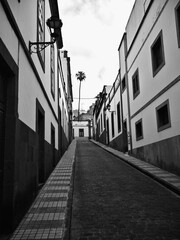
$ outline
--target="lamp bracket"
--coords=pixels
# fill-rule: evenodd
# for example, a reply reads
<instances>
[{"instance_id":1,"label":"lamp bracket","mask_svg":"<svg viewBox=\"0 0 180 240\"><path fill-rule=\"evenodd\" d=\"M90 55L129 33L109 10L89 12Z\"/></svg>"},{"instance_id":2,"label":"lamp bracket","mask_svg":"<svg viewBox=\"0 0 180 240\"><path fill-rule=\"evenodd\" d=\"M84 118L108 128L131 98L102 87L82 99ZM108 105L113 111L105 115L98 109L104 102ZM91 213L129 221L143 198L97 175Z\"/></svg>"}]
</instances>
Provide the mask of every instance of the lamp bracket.
<instances>
[{"instance_id":1,"label":"lamp bracket","mask_svg":"<svg viewBox=\"0 0 180 240\"><path fill-rule=\"evenodd\" d=\"M52 41L48 42L33 42L29 41L29 50L30 54L35 53L42 51L47 47L50 45L55 43L56 39L54 38ZM32 48L33 46L33 50Z\"/></svg>"}]
</instances>

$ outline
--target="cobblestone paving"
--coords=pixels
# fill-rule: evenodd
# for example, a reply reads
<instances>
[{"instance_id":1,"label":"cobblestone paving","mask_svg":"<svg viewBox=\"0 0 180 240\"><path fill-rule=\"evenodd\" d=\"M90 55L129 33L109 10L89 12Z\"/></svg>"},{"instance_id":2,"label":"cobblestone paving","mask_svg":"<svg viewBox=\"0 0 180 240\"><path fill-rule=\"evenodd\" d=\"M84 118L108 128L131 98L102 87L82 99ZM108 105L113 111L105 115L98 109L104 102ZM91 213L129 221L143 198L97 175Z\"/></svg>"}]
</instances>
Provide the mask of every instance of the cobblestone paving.
<instances>
[{"instance_id":1,"label":"cobblestone paving","mask_svg":"<svg viewBox=\"0 0 180 240\"><path fill-rule=\"evenodd\" d=\"M93 140L90 141L94 142L97 145L116 156L122 159L126 162L135 167L141 171L155 179L166 186L174 191L180 195L180 177L174 174L170 173L155 166L151 165L148 163L140 160L136 158L123 153L116 150L100 143Z\"/></svg>"},{"instance_id":2,"label":"cobblestone paving","mask_svg":"<svg viewBox=\"0 0 180 240\"><path fill-rule=\"evenodd\" d=\"M150 178L128 165L118 158L107 152L90 142L86 141L77 143L77 152L75 170L74 188L71 225L70 234L70 240L96 240L100 239L135 240L158 240L162 239L169 240L180 240L180 197ZM165 172L162 177L167 177Z\"/></svg>"},{"instance_id":3,"label":"cobblestone paving","mask_svg":"<svg viewBox=\"0 0 180 240\"><path fill-rule=\"evenodd\" d=\"M74 159L75 157L76 141L73 141L70 146L67 152L65 153L53 172L38 195L36 199L18 227L13 234L10 239L13 240L17 240L26 239L30 240L39 239L44 240L51 239L62 240L64 235L65 229L65 221L67 209L68 194L70 189L72 171Z\"/></svg>"}]
</instances>

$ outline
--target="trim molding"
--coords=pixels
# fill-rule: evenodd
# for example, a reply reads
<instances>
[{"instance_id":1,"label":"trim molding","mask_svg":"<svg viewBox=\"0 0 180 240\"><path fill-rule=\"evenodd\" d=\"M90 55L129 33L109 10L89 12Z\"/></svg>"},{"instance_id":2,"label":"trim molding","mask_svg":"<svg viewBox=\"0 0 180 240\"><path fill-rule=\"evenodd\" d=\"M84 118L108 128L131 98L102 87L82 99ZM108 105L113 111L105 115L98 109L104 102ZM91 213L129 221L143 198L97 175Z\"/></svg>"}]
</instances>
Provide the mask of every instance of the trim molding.
<instances>
[{"instance_id":1,"label":"trim molding","mask_svg":"<svg viewBox=\"0 0 180 240\"><path fill-rule=\"evenodd\" d=\"M180 74L179 76L165 87L157 94L150 100L145 104L137 111L131 116L131 120L132 119L146 108L153 102L157 99L172 87L177 83L180 81Z\"/></svg>"},{"instance_id":2,"label":"trim molding","mask_svg":"<svg viewBox=\"0 0 180 240\"><path fill-rule=\"evenodd\" d=\"M59 121L57 116L56 115L56 114L49 99L45 89L43 85L40 77L36 67L31 57L25 42L18 26L11 10L7 1L8 0L1 0L1 3L8 19L10 24L14 31L21 44L26 56L33 71L36 77L44 95L49 106L57 122Z\"/></svg>"},{"instance_id":3,"label":"trim molding","mask_svg":"<svg viewBox=\"0 0 180 240\"><path fill-rule=\"evenodd\" d=\"M129 72L137 58L146 42L151 33L154 28L154 27L159 19L159 18L163 11L165 7L169 0L167 0L164 5L162 9L161 10L161 11L156 19L144 40L135 57L134 58L134 59L128 69L128 73ZM143 18L133 40L129 48L127 53L126 57L127 59L129 55L132 48L137 37L144 22L147 14L148 13L151 6L154 1L154 0L149 4L148 9L146 12L146 13Z\"/></svg>"}]
</instances>

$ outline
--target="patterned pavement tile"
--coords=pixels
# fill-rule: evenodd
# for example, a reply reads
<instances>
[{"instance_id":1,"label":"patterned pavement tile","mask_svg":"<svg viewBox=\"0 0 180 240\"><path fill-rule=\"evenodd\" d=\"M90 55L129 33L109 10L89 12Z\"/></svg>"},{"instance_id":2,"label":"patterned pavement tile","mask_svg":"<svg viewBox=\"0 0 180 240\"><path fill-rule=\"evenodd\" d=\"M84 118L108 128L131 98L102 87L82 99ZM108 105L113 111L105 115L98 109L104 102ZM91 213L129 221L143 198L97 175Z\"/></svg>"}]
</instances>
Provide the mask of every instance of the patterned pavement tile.
<instances>
[{"instance_id":1,"label":"patterned pavement tile","mask_svg":"<svg viewBox=\"0 0 180 240\"><path fill-rule=\"evenodd\" d=\"M65 153L60 161L37 196L31 207L9 240L30 240L39 239L43 240L51 239L62 240L64 235L65 229L65 225L67 208L68 194L70 189L71 177L73 169L74 160L76 145L75 139L70 145L68 151Z\"/></svg>"}]
</instances>

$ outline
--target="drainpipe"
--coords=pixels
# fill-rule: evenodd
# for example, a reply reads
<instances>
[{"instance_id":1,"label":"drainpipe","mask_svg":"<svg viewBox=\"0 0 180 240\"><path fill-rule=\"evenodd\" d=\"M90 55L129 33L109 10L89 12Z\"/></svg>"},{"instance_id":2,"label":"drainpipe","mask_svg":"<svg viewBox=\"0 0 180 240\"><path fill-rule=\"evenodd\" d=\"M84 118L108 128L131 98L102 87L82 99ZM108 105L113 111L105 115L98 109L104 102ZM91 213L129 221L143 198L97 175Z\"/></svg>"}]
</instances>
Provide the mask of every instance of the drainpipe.
<instances>
[{"instance_id":1,"label":"drainpipe","mask_svg":"<svg viewBox=\"0 0 180 240\"><path fill-rule=\"evenodd\" d=\"M130 109L130 104L129 89L128 73L127 64L127 34L125 34L125 42L124 40L125 44L124 46L125 50L124 48L125 52L125 69L126 73L125 74L125 78L127 86L127 94L128 110L128 120L129 128L128 141L128 145L130 145L130 149L129 151L131 155L132 151L132 134L131 125L131 121L130 116L131 118Z\"/></svg>"},{"instance_id":2,"label":"drainpipe","mask_svg":"<svg viewBox=\"0 0 180 240\"><path fill-rule=\"evenodd\" d=\"M106 121L106 94L107 96L106 89L106 84L104 87L103 100L104 104L103 113L103 118L104 124L103 122L105 134L105 143L107 146L107 136Z\"/></svg>"}]
</instances>

